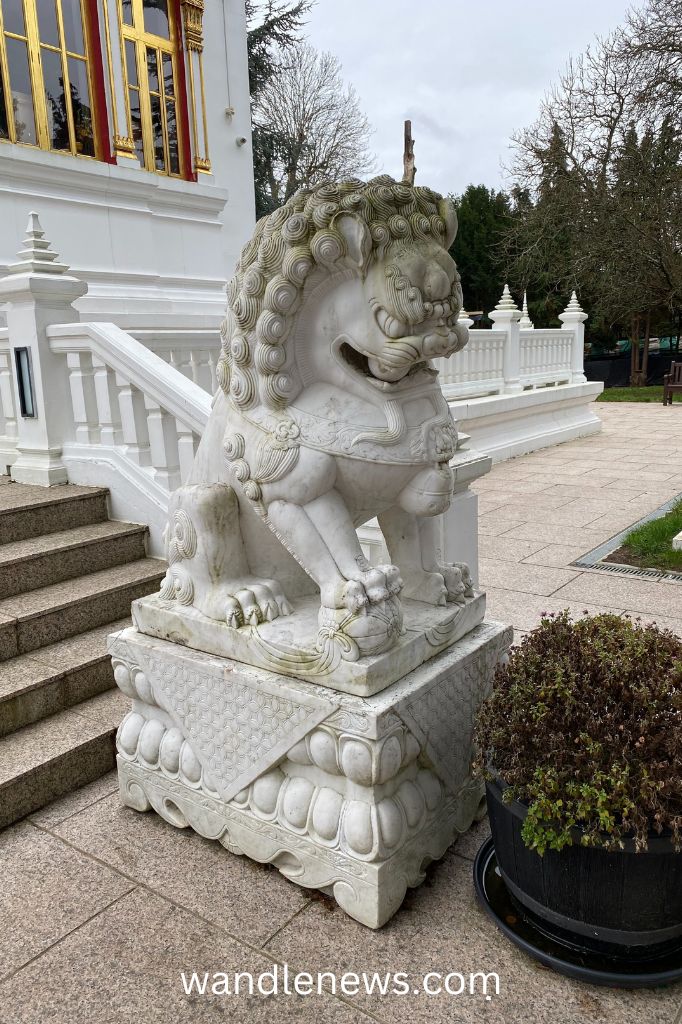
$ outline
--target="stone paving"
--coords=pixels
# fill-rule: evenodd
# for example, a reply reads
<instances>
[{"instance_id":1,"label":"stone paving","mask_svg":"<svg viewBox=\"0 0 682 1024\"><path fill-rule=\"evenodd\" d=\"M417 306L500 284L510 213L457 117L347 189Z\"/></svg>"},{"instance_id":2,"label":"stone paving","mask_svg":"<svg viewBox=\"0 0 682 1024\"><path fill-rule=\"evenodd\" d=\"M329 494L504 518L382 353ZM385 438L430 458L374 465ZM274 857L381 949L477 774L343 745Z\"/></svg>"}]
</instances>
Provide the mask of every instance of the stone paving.
<instances>
[{"instance_id":1,"label":"stone paving","mask_svg":"<svg viewBox=\"0 0 682 1024\"><path fill-rule=\"evenodd\" d=\"M190 832L175 830L152 813L141 815L120 805L113 773L38 812L0 834L0 1023L177 1024L181 1022L253 1021L380 1022L452 1022L456 1024L682 1024L682 985L650 991L617 991L577 984L544 969L508 943L475 905L471 879L473 857L487 831L484 822L464 838L429 873L425 885L410 893L397 916L379 933L364 929L325 898L308 894L282 878L275 869L257 866ZM511 621L521 634L535 625L544 609L624 609L682 631L682 584L632 580L571 568L571 561L682 490L682 409L632 405L599 405L605 428L603 434L501 464L480 484L482 581L488 591L490 615ZM407 972L411 991L406 995L293 995L185 996L179 972L262 972L287 963L291 972ZM488 1001L480 994L459 996L414 994L425 972L478 972L497 972L501 993Z\"/></svg>"}]
</instances>

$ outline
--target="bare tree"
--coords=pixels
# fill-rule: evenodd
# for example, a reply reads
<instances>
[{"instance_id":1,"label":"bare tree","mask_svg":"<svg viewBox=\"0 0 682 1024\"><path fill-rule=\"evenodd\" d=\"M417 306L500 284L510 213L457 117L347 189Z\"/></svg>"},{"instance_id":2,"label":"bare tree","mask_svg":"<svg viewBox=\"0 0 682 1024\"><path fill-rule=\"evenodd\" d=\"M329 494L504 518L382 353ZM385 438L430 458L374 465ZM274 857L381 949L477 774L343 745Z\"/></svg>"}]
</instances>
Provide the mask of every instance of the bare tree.
<instances>
[{"instance_id":1,"label":"bare tree","mask_svg":"<svg viewBox=\"0 0 682 1024\"><path fill-rule=\"evenodd\" d=\"M648 339L653 322L672 324L682 311L682 62L682 0L649 0L641 10L630 13L624 25L573 60L543 102L536 122L515 136L515 155L511 170L517 204L505 244L512 280L521 285L564 293L575 286L605 326L616 324L629 331L633 344L632 382L645 380ZM639 341L644 336L644 353L639 361Z\"/></svg>"},{"instance_id":2,"label":"bare tree","mask_svg":"<svg viewBox=\"0 0 682 1024\"><path fill-rule=\"evenodd\" d=\"M374 159L368 148L371 130L353 86L344 84L338 60L330 53L319 53L311 46L303 43L289 50L280 67L256 98L253 113L254 126L275 133L276 142L264 160L264 178L270 193L271 207L275 208L288 200L298 188L324 179L368 175L374 170Z\"/></svg>"}]
</instances>

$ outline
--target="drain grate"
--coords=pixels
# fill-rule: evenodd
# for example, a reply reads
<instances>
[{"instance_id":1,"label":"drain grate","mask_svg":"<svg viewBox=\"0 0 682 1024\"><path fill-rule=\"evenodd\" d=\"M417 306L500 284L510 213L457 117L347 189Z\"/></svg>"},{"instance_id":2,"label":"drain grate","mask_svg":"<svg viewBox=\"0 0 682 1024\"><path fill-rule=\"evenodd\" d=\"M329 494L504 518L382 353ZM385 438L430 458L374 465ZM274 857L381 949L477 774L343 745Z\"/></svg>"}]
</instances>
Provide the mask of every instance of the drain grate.
<instances>
[{"instance_id":1,"label":"drain grate","mask_svg":"<svg viewBox=\"0 0 682 1024\"><path fill-rule=\"evenodd\" d=\"M678 502L682 499L682 492L667 501L663 505L634 523L610 539L571 563L571 567L585 568L628 577L658 580L670 580L682 583L682 573L678 572L653 569L639 568L618 563L608 563L608 556L620 547L629 533L634 529L649 522L662 517Z\"/></svg>"}]
</instances>

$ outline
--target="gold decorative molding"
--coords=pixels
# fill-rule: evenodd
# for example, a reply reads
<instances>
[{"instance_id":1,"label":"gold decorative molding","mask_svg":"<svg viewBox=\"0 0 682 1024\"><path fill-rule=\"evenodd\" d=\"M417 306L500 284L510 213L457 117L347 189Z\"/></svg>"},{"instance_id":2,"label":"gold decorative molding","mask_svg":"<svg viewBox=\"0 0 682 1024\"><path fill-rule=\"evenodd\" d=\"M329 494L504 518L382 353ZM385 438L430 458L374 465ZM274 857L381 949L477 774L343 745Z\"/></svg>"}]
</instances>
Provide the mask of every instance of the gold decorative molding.
<instances>
[{"instance_id":1,"label":"gold decorative molding","mask_svg":"<svg viewBox=\"0 0 682 1024\"><path fill-rule=\"evenodd\" d=\"M134 141L131 137L115 134L113 140L114 148L116 152L126 156L135 157L135 145Z\"/></svg>"},{"instance_id":2,"label":"gold decorative molding","mask_svg":"<svg viewBox=\"0 0 682 1024\"><path fill-rule=\"evenodd\" d=\"M203 50L203 26L204 0L181 0L182 13L186 47L189 51L193 50L201 54Z\"/></svg>"},{"instance_id":3,"label":"gold decorative molding","mask_svg":"<svg viewBox=\"0 0 682 1024\"><path fill-rule=\"evenodd\" d=\"M198 172L209 173L211 172L211 164L210 159L196 156L194 163L195 168Z\"/></svg>"}]
</instances>

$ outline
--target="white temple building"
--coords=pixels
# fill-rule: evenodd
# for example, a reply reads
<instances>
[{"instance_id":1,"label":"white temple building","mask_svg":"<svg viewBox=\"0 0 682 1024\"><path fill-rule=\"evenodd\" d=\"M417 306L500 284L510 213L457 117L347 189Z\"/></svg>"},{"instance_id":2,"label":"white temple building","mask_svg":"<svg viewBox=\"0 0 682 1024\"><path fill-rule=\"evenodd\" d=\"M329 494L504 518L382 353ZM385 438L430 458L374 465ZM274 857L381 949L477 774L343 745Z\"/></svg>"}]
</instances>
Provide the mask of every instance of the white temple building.
<instances>
[{"instance_id":1,"label":"white temple building","mask_svg":"<svg viewBox=\"0 0 682 1024\"><path fill-rule=\"evenodd\" d=\"M124 328L216 328L224 314L224 284L254 223L254 210L245 14L240 0L55 0L0 0L0 277L14 260L30 211L37 210L43 227L76 277L87 284L87 293L74 304L85 321L110 321Z\"/></svg>"}]
</instances>

